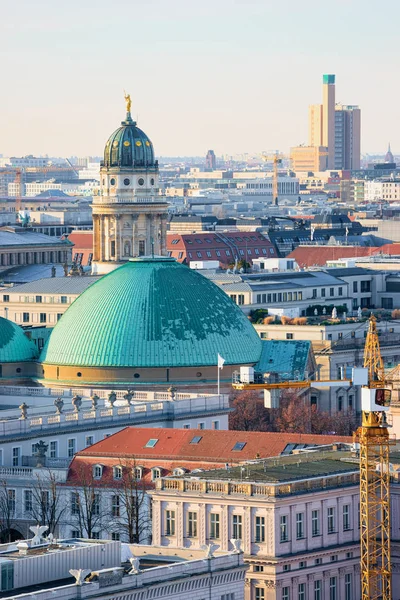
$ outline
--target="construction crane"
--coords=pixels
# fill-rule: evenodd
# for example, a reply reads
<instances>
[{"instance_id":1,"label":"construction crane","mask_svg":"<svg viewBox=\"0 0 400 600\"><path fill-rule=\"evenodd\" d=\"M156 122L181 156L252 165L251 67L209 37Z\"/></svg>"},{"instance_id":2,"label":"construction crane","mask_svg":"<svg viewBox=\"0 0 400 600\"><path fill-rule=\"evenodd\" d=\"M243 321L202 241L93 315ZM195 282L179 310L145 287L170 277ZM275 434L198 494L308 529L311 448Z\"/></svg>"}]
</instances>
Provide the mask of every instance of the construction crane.
<instances>
[{"instance_id":1,"label":"construction crane","mask_svg":"<svg viewBox=\"0 0 400 600\"><path fill-rule=\"evenodd\" d=\"M283 159L287 157L282 154L276 153L271 155L265 154L262 155L262 160L266 162L273 162L272 191L272 205L277 206L279 201L278 182L278 168L282 163Z\"/></svg>"},{"instance_id":2,"label":"construction crane","mask_svg":"<svg viewBox=\"0 0 400 600\"><path fill-rule=\"evenodd\" d=\"M251 367L241 367L240 374L234 373L232 386L236 389L242 390L246 389L273 390L289 388L308 388L313 385L334 386L361 385L361 395L362 423L353 436L359 446L360 464L360 539L361 571L361 600L391 600L390 503L390 473L389 450L392 443L389 436L386 414L390 405L390 390L385 389L385 378L375 317L371 315L365 344L363 368L353 368L352 380L313 380L273 382L270 376L254 373Z\"/></svg>"},{"instance_id":3,"label":"construction crane","mask_svg":"<svg viewBox=\"0 0 400 600\"><path fill-rule=\"evenodd\" d=\"M361 584L362 600L388 600L392 599L391 586L390 515L390 469L389 452L391 443L385 414L390 405L390 391L385 389L384 367L381 355L375 317L371 316L369 324L364 353L364 366L368 371L368 387L362 388L362 424L355 435L360 447L360 527L361 549Z\"/></svg>"}]
</instances>

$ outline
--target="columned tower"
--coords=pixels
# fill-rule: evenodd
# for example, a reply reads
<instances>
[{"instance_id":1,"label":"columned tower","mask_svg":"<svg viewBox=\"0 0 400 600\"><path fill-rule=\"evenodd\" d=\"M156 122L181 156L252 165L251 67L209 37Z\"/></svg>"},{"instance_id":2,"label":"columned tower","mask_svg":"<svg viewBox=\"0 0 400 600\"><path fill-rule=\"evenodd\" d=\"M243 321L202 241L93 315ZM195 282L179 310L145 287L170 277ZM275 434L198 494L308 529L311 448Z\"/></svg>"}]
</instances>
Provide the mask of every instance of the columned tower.
<instances>
[{"instance_id":1,"label":"columned tower","mask_svg":"<svg viewBox=\"0 0 400 600\"><path fill-rule=\"evenodd\" d=\"M132 119L130 95L125 96L127 107L126 118L118 129L111 135L106 144L100 171L100 195L94 197L92 207L94 234L92 274L106 274L133 257L148 255L166 255L167 202L159 194L159 177L158 162L154 157L153 145L147 136Z\"/></svg>"}]
</instances>

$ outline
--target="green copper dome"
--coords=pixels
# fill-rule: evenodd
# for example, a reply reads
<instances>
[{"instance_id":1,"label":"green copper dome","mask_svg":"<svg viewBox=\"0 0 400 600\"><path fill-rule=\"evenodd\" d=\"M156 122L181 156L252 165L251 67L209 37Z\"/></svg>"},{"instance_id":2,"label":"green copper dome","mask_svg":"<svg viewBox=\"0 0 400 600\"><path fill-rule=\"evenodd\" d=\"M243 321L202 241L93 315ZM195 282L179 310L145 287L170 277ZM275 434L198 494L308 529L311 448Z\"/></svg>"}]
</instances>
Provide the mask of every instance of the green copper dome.
<instances>
[{"instance_id":1,"label":"green copper dome","mask_svg":"<svg viewBox=\"0 0 400 600\"><path fill-rule=\"evenodd\" d=\"M147 136L136 124L131 118L130 113L127 113L126 121L122 121L121 125L109 138L105 146L103 166L108 167L124 167L128 168L137 167L141 168L156 167L158 163L155 161L153 145Z\"/></svg>"},{"instance_id":2,"label":"green copper dome","mask_svg":"<svg viewBox=\"0 0 400 600\"><path fill-rule=\"evenodd\" d=\"M103 277L78 297L57 323L41 355L41 361L46 364L97 367L178 367L216 365L218 352L225 360L227 365L256 363L260 359L262 343L254 328L242 312L221 289L198 273L172 259L160 258L134 259Z\"/></svg>"},{"instance_id":3,"label":"green copper dome","mask_svg":"<svg viewBox=\"0 0 400 600\"><path fill-rule=\"evenodd\" d=\"M36 359L38 355L36 347L27 337L19 326L12 322L4 318L0 317L0 363L22 362Z\"/></svg>"}]
</instances>

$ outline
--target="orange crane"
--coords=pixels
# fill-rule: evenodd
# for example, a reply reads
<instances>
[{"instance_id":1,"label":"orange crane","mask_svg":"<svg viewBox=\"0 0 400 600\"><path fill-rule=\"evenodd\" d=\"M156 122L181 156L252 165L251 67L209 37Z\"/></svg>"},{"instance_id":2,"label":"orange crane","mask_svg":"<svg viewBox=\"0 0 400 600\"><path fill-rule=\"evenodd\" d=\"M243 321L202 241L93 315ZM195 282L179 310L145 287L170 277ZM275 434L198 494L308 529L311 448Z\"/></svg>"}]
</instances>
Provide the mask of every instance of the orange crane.
<instances>
[{"instance_id":1,"label":"orange crane","mask_svg":"<svg viewBox=\"0 0 400 600\"><path fill-rule=\"evenodd\" d=\"M273 382L269 381L260 373L256 378L249 367L242 368L240 375L235 372L232 385L236 389L265 389L304 388L319 384L324 386L347 385L361 385L361 395L362 423L353 436L359 445L360 463L360 512L361 600L391 600L390 500L390 473L389 450L392 443L389 436L386 414L390 405L390 390L384 388L386 384L375 317L371 315L364 351L364 367L359 369L353 368L353 380L316 380Z\"/></svg>"}]
</instances>

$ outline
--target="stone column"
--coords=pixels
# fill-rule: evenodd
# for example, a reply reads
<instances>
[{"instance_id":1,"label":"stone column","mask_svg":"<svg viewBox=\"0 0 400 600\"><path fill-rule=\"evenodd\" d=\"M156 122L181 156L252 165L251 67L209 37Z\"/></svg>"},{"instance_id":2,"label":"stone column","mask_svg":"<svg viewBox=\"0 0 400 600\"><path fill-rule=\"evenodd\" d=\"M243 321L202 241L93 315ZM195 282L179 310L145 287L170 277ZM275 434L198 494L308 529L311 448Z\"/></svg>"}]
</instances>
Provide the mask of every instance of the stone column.
<instances>
[{"instance_id":1,"label":"stone column","mask_svg":"<svg viewBox=\"0 0 400 600\"><path fill-rule=\"evenodd\" d=\"M118 261L120 260L121 251L120 244L120 231L119 222L120 218L119 215L115 215L114 220L114 228L115 250L115 260Z\"/></svg>"},{"instance_id":2,"label":"stone column","mask_svg":"<svg viewBox=\"0 0 400 600\"><path fill-rule=\"evenodd\" d=\"M131 215L132 221L132 244L131 253L133 257L139 256L138 255L138 247L137 232L137 228L138 216L136 215Z\"/></svg>"}]
</instances>

